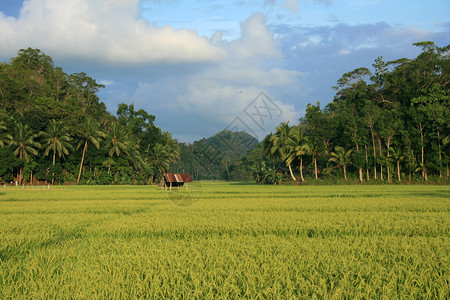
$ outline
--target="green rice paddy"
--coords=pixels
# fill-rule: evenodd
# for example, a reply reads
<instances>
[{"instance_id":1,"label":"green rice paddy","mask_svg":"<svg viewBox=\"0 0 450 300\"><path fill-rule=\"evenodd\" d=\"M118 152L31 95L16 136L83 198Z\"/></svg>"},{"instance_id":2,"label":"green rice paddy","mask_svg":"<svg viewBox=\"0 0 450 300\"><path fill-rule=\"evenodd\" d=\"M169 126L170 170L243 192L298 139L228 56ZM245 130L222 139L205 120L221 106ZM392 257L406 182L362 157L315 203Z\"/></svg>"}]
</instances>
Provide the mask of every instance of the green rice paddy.
<instances>
[{"instance_id":1,"label":"green rice paddy","mask_svg":"<svg viewBox=\"0 0 450 300\"><path fill-rule=\"evenodd\" d=\"M265 186L218 182L204 182L191 185L189 190L162 191L157 186L64 186L47 189L9 187L0 189L0 298L63 298L91 299L96 298L187 298L192 299L253 298L398 299L448 299L450 295L450 213L450 187L425 185L367 186Z\"/></svg>"}]
</instances>

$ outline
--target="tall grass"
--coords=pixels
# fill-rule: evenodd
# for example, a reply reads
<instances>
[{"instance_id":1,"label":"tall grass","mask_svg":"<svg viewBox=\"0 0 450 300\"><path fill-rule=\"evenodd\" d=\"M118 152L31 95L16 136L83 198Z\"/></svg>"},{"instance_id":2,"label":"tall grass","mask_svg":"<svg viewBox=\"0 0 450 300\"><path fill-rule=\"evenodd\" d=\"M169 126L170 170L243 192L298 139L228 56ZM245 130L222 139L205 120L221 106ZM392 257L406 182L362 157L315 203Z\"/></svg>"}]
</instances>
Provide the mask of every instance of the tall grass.
<instances>
[{"instance_id":1,"label":"tall grass","mask_svg":"<svg viewBox=\"0 0 450 300\"><path fill-rule=\"evenodd\" d=\"M257 298L365 298L448 299L450 294L449 283L449 232L450 188L445 186L264 186L204 181L191 206L174 205L167 193L155 187L56 187L43 191L8 188L0 196L0 298Z\"/></svg>"}]
</instances>

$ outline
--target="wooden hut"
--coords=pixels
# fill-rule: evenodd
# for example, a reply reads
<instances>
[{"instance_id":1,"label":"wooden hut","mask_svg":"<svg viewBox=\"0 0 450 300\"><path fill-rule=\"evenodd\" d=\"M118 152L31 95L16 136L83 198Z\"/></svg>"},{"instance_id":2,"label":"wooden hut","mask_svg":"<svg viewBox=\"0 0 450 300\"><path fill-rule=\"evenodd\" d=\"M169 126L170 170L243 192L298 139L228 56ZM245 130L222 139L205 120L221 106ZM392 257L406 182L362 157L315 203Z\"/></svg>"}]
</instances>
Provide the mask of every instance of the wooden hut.
<instances>
[{"instance_id":1,"label":"wooden hut","mask_svg":"<svg viewBox=\"0 0 450 300\"><path fill-rule=\"evenodd\" d=\"M185 185L187 191L187 184L188 182L192 182L192 179L190 175L185 173L164 173L164 187L167 191L167 188L172 189L172 187L176 187L180 188Z\"/></svg>"}]
</instances>

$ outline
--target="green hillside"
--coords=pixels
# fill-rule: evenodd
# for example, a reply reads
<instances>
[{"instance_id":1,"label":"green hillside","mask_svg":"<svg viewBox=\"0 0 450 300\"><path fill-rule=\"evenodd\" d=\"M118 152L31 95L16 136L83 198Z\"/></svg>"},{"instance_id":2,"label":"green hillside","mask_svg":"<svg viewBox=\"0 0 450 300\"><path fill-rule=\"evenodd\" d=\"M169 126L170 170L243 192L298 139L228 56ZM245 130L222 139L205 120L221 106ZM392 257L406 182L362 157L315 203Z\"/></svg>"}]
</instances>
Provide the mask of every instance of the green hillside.
<instances>
[{"instance_id":1,"label":"green hillside","mask_svg":"<svg viewBox=\"0 0 450 300\"><path fill-rule=\"evenodd\" d=\"M180 143L181 150L180 161L173 165L173 170L177 172L183 172L190 173L196 179L226 179L230 177L229 168L232 162L237 160L244 156L250 151L254 149L259 143L257 139L245 132L232 132L228 130L224 130L211 137L202 139L191 144Z\"/></svg>"}]
</instances>

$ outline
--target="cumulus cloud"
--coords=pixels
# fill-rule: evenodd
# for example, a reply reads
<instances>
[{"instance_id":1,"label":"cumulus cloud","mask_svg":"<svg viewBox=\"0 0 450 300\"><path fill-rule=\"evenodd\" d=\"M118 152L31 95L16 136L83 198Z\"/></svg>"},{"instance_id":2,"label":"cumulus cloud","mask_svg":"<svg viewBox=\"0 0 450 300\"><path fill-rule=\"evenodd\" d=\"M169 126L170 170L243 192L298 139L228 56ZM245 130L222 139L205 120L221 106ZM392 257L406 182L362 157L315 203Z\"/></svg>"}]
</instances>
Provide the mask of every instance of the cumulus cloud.
<instances>
[{"instance_id":1,"label":"cumulus cloud","mask_svg":"<svg viewBox=\"0 0 450 300\"><path fill-rule=\"evenodd\" d=\"M19 18L13 18L0 14L0 51L11 54L15 53L18 49L30 46L66 56L120 64L131 63L176 63L183 62L216 61L224 57L225 53L220 49L214 46L205 38L200 38L195 31L185 30L175 30L169 26L159 27L153 26L140 17L139 0L99 0L95 1L87 0L30 0L24 2Z\"/></svg>"},{"instance_id":2,"label":"cumulus cloud","mask_svg":"<svg viewBox=\"0 0 450 300\"><path fill-rule=\"evenodd\" d=\"M11 57L18 49L28 47L39 48L54 58L57 65L62 61L86 65L93 61L101 74L89 74L100 78L99 82L107 87L100 93L109 110L115 113L118 102L134 103L137 108L142 108L157 116L157 122L166 130L170 130L183 140L181 135L192 136L192 129L199 135L209 136L226 128L237 116L248 123L258 138L262 138L282 121L296 122L300 116L293 104L288 104L277 90L293 94L301 84L302 72L284 67L281 41L267 26L265 16L255 13L240 23L240 37L234 40L225 40L218 31L209 39L199 37L195 31L185 30L176 30L169 26L157 27L142 19L138 0L27 0L24 4L19 17L13 18L0 14L0 52ZM268 119L263 128L256 126L244 111L261 92L265 90L282 113L273 118Z\"/></svg>"},{"instance_id":3,"label":"cumulus cloud","mask_svg":"<svg viewBox=\"0 0 450 300\"><path fill-rule=\"evenodd\" d=\"M304 74L298 71L285 69L272 65L279 65L282 57L279 42L271 31L266 28L264 16L258 14L254 14L241 24L241 38L235 41L227 42L220 39L220 35L213 37L215 44L220 45L229 53L228 58L221 63L189 78L187 83L185 92L177 96L177 100L185 110L198 112L222 122L223 125L227 125L239 116L245 118L243 111L257 97L260 92L280 88L288 89L299 84L299 80ZM279 122L289 120L294 123L300 117L293 105L288 105L278 100L274 101L283 113L280 117L272 120L264 129L272 130Z\"/></svg>"}]
</instances>

